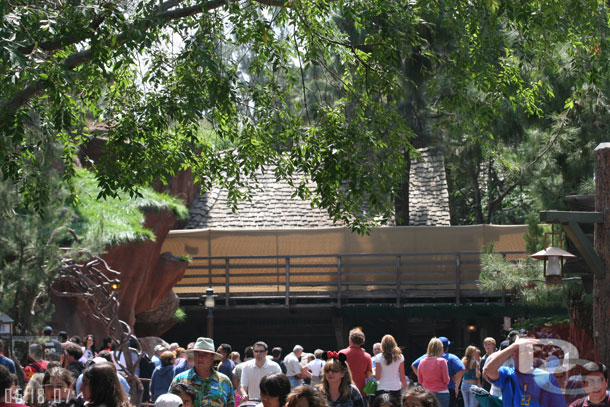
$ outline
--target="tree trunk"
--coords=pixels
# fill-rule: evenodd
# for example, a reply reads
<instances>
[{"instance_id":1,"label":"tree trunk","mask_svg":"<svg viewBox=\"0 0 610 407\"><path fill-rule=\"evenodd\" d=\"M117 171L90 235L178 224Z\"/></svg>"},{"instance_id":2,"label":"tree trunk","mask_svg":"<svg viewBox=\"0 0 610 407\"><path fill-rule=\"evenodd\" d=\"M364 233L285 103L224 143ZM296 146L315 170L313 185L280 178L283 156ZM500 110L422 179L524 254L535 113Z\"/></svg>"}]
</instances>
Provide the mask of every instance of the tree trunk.
<instances>
[{"instance_id":1,"label":"tree trunk","mask_svg":"<svg viewBox=\"0 0 610 407\"><path fill-rule=\"evenodd\" d=\"M401 185L399 195L395 199L396 226L408 226L410 220L409 205L410 181L410 177L411 159L408 151L406 151L403 153L407 162L407 167L405 176Z\"/></svg>"},{"instance_id":2,"label":"tree trunk","mask_svg":"<svg viewBox=\"0 0 610 407\"><path fill-rule=\"evenodd\" d=\"M470 175L473 191L473 208L477 224L484 224L483 216L482 205L482 200L480 187L479 180L480 169L480 165L477 161L477 164L473 163L472 171Z\"/></svg>"},{"instance_id":3,"label":"tree trunk","mask_svg":"<svg viewBox=\"0 0 610 407\"><path fill-rule=\"evenodd\" d=\"M610 143L601 143L595 150L595 166L596 188L595 210L604 213L604 224L595 224L595 236L594 240L595 250L606 266L610 264L610 217L609 213L610 203ZM595 344L600 356L600 361L610 367L610 278L602 276L595 275L593 293L593 316L594 338Z\"/></svg>"},{"instance_id":4,"label":"tree trunk","mask_svg":"<svg viewBox=\"0 0 610 407\"><path fill-rule=\"evenodd\" d=\"M598 355L595 351L595 347L593 343L592 326L592 315L591 308L584 303L581 295L581 299L570 298L568 302L568 311L570 318L569 339L567 340L577 348L581 359L589 360L593 361L599 359Z\"/></svg>"}]
</instances>

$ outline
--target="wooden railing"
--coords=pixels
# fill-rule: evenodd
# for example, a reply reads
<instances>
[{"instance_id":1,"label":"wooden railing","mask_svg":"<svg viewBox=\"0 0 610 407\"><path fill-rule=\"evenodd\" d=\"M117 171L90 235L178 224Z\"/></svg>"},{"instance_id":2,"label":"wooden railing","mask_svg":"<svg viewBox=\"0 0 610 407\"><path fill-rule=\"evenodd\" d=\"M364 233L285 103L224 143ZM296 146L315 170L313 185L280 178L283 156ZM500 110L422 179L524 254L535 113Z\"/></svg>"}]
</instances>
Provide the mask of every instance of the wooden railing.
<instances>
[{"instance_id":1,"label":"wooden railing","mask_svg":"<svg viewBox=\"0 0 610 407\"><path fill-rule=\"evenodd\" d=\"M242 304L250 306L272 302L285 306L315 304L326 302L338 307L359 302L377 300L390 301L398 306L414 302L425 302L431 299L436 302L454 302L459 306L463 298L490 297L478 290L476 284L480 271L480 252L438 252L432 253L337 254L329 255L198 257L194 257L183 278L173 290L181 297L194 299L204 293L207 287L212 287L218 296L217 305L229 308ZM509 259L523 258L526 252L499 252Z\"/></svg>"}]
</instances>

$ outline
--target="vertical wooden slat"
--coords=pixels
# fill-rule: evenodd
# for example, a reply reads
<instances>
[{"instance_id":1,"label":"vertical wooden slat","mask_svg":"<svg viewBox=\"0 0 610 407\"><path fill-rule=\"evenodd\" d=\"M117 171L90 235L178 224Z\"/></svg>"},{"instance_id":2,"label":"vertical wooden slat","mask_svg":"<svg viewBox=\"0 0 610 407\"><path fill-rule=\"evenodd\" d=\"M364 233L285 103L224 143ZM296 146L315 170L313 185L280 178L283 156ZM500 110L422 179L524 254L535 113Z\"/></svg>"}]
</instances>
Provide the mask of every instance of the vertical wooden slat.
<instances>
[{"instance_id":1,"label":"vertical wooden slat","mask_svg":"<svg viewBox=\"0 0 610 407\"><path fill-rule=\"evenodd\" d=\"M456 256L456 305L460 306L461 300L461 258L459 252Z\"/></svg>"},{"instance_id":2,"label":"vertical wooden slat","mask_svg":"<svg viewBox=\"0 0 610 407\"><path fill-rule=\"evenodd\" d=\"M397 257L396 255L396 307L400 307L401 301L400 299L401 295L401 258L399 254Z\"/></svg>"},{"instance_id":3,"label":"vertical wooden slat","mask_svg":"<svg viewBox=\"0 0 610 407\"><path fill-rule=\"evenodd\" d=\"M337 305L340 309L342 305L341 302L342 280L342 260L341 256L337 256Z\"/></svg>"},{"instance_id":4,"label":"vertical wooden slat","mask_svg":"<svg viewBox=\"0 0 610 407\"><path fill-rule=\"evenodd\" d=\"M225 259L225 307L227 308L229 307L230 287L230 260L227 256Z\"/></svg>"},{"instance_id":5,"label":"vertical wooden slat","mask_svg":"<svg viewBox=\"0 0 610 407\"><path fill-rule=\"evenodd\" d=\"M290 258L286 256L285 261L285 307L289 307L290 303Z\"/></svg>"}]
</instances>

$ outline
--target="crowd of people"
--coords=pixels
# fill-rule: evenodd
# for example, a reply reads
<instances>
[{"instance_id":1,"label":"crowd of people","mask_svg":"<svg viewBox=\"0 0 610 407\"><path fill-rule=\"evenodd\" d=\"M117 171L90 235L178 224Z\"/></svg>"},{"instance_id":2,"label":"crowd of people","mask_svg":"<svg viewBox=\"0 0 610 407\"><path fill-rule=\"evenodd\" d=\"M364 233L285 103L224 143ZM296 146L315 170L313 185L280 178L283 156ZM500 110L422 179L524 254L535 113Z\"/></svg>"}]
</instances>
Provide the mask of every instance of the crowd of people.
<instances>
[{"instance_id":1,"label":"crowd of people","mask_svg":"<svg viewBox=\"0 0 610 407\"><path fill-rule=\"evenodd\" d=\"M259 340L244 350L243 358L225 342L216 347L212 338L199 338L184 348L175 343L168 346L157 345L151 358L141 358L135 373L145 381L143 402L160 407L325 407L463 407L489 406L610 407L607 370L602 363L590 362L582 364L580 374L569 376L570 372L561 361L566 357L560 347L549 344L544 345L515 331L510 332L498 351L494 337L483 340L484 355L475 345L467 346L462 358L448 351L451 341L446 337L431 337L425 354L415 360L406 368L403 352L392 335L386 335L372 346L372 356L364 350L365 334L360 328L349 332L349 347L338 351L318 350L308 353L298 344L282 359L283 349L276 347L270 350L265 342ZM111 350L112 340L105 339L101 349L95 349L95 337L69 337L62 332L55 338L51 327L46 327L41 340L30 345L28 356L22 363L2 355L4 344L0 340L0 407L82 407L128 407L136 403L129 399L130 386L123 372L124 365Z\"/></svg>"}]
</instances>

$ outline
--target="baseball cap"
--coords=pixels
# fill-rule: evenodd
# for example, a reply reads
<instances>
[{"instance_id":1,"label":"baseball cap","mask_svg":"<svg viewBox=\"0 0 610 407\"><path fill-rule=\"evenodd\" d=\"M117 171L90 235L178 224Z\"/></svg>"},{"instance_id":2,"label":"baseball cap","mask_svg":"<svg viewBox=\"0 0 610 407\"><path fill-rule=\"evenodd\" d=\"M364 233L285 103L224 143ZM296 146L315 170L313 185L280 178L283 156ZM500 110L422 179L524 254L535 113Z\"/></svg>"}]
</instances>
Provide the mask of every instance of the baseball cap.
<instances>
[{"instance_id":1,"label":"baseball cap","mask_svg":"<svg viewBox=\"0 0 610 407\"><path fill-rule=\"evenodd\" d=\"M438 338L442 343L444 348L450 345L451 343L449 339L446 337L442 336Z\"/></svg>"},{"instance_id":2,"label":"baseball cap","mask_svg":"<svg viewBox=\"0 0 610 407\"><path fill-rule=\"evenodd\" d=\"M182 407L183 403L181 398L177 395L169 393L168 393L161 395L156 399L155 403L155 407Z\"/></svg>"}]
</instances>

